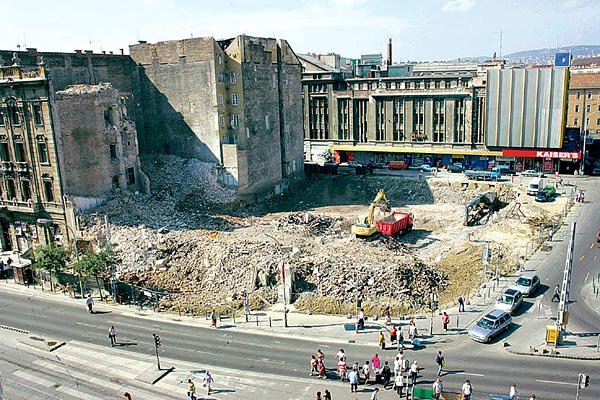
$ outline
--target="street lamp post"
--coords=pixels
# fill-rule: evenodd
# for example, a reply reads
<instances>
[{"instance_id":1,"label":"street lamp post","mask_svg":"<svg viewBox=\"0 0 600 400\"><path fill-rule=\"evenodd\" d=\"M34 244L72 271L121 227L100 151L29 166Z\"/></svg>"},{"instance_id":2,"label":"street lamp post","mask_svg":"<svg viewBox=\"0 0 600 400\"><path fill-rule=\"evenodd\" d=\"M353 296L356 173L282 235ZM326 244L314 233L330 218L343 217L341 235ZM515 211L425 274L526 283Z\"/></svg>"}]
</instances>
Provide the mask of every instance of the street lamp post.
<instances>
[{"instance_id":1,"label":"street lamp post","mask_svg":"<svg viewBox=\"0 0 600 400\"><path fill-rule=\"evenodd\" d=\"M287 304L286 283L285 278L285 267L281 245L277 239L269 234L265 233L265 235L272 239L276 242L280 259L279 265L281 266L281 272L283 287L284 314L284 327L288 328L288 324L287 313L288 315Z\"/></svg>"}]
</instances>

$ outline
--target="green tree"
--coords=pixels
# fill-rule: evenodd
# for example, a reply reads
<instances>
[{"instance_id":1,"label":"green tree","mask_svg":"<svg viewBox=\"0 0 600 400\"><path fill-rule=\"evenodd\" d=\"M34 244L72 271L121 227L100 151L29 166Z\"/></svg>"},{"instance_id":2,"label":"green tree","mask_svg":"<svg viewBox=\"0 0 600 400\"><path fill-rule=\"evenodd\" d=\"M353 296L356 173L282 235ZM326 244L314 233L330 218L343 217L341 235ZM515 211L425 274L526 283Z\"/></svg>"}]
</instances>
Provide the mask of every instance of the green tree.
<instances>
[{"instance_id":1,"label":"green tree","mask_svg":"<svg viewBox=\"0 0 600 400\"><path fill-rule=\"evenodd\" d=\"M112 252L107 249L103 249L99 252L89 251L79 257L79 260L74 265L74 271L81 277L94 277L99 288L100 288L99 277L102 276L106 276L114 262L113 259ZM101 301L104 301L101 289L100 294Z\"/></svg>"},{"instance_id":2,"label":"green tree","mask_svg":"<svg viewBox=\"0 0 600 400\"><path fill-rule=\"evenodd\" d=\"M34 249L35 261L34 268L50 273L50 280L51 290L54 290L52 279L53 276L56 277L58 273L64 271L70 258L70 251L62 247L58 247L54 245L50 245L46 246L39 246Z\"/></svg>"}]
</instances>

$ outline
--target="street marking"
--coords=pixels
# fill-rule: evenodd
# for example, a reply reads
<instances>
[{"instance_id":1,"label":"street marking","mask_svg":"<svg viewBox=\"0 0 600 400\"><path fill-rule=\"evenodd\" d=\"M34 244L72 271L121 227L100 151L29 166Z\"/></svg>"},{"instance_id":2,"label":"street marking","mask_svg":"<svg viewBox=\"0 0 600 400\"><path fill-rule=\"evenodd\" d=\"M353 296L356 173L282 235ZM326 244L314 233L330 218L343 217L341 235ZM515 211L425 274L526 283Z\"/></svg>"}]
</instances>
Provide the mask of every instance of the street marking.
<instances>
[{"instance_id":1,"label":"street marking","mask_svg":"<svg viewBox=\"0 0 600 400\"><path fill-rule=\"evenodd\" d=\"M472 373L460 372L455 373L458 375L465 375L481 377L485 376L484 374Z\"/></svg>"},{"instance_id":2,"label":"street marking","mask_svg":"<svg viewBox=\"0 0 600 400\"><path fill-rule=\"evenodd\" d=\"M584 278L584 283L586 283L588 279L589 275L589 271L586 275L585 280Z\"/></svg>"},{"instance_id":3,"label":"street marking","mask_svg":"<svg viewBox=\"0 0 600 400\"><path fill-rule=\"evenodd\" d=\"M579 259L578 261L582 261L585 257L585 255L582 255Z\"/></svg>"},{"instance_id":4,"label":"street marking","mask_svg":"<svg viewBox=\"0 0 600 400\"><path fill-rule=\"evenodd\" d=\"M561 382L556 381L540 380L536 380L536 382L546 383L550 383L564 385L568 385L577 386L577 383Z\"/></svg>"}]
</instances>

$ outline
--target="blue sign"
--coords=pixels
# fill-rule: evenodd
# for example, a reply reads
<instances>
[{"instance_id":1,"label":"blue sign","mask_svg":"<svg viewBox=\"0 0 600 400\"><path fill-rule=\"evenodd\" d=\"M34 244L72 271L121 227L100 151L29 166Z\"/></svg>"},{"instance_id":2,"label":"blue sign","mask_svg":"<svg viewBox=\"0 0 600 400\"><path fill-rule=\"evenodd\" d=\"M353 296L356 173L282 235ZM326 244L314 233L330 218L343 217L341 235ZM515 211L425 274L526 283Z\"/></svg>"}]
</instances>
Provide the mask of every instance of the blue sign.
<instances>
[{"instance_id":1,"label":"blue sign","mask_svg":"<svg viewBox=\"0 0 600 400\"><path fill-rule=\"evenodd\" d=\"M489 400L511 400L511 398L509 397L505 397L500 395L496 395L490 394Z\"/></svg>"},{"instance_id":2,"label":"blue sign","mask_svg":"<svg viewBox=\"0 0 600 400\"><path fill-rule=\"evenodd\" d=\"M569 67L570 65L570 61L571 57L570 53L556 53L555 56L555 61L554 63L555 67Z\"/></svg>"}]
</instances>

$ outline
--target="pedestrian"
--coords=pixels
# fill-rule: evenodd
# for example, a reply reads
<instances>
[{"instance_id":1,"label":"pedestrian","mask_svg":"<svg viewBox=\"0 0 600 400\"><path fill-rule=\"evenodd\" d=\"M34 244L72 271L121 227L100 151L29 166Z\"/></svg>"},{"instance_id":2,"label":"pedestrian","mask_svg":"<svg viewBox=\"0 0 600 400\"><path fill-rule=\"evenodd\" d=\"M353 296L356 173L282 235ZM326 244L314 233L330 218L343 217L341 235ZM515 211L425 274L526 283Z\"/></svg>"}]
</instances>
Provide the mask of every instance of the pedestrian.
<instances>
[{"instance_id":1,"label":"pedestrian","mask_svg":"<svg viewBox=\"0 0 600 400\"><path fill-rule=\"evenodd\" d=\"M70 298L74 298L74 291L72 285L69 283L67 283L65 287L65 291L66 291Z\"/></svg>"},{"instance_id":2,"label":"pedestrian","mask_svg":"<svg viewBox=\"0 0 600 400\"><path fill-rule=\"evenodd\" d=\"M323 400L332 400L331 392L327 389L325 389L323 396Z\"/></svg>"},{"instance_id":3,"label":"pedestrian","mask_svg":"<svg viewBox=\"0 0 600 400\"><path fill-rule=\"evenodd\" d=\"M417 334L417 330L416 325L414 319L411 319L409 323L408 333L409 335L409 340L411 341L416 338Z\"/></svg>"},{"instance_id":4,"label":"pedestrian","mask_svg":"<svg viewBox=\"0 0 600 400\"><path fill-rule=\"evenodd\" d=\"M398 332L395 326L393 324L392 327L390 331L390 343L393 345L397 344L397 332Z\"/></svg>"},{"instance_id":5,"label":"pedestrian","mask_svg":"<svg viewBox=\"0 0 600 400\"><path fill-rule=\"evenodd\" d=\"M244 311L246 316L248 316L250 313L249 300L248 294L245 290L244 292Z\"/></svg>"},{"instance_id":6,"label":"pedestrian","mask_svg":"<svg viewBox=\"0 0 600 400\"><path fill-rule=\"evenodd\" d=\"M385 349L385 337L383 331L380 331L379 335L378 336L378 344L382 351L383 350Z\"/></svg>"},{"instance_id":7,"label":"pedestrian","mask_svg":"<svg viewBox=\"0 0 600 400\"><path fill-rule=\"evenodd\" d=\"M310 369L310 373L309 376L313 376L314 374L318 374L318 368L317 370L318 362L318 361L315 355L313 355L315 354L311 355Z\"/></svg>"},{"instance_id":8,"label":"pedestrian","mask_svg":"<svg viewBox=\"0 0 600 400\"><path fill-rule=\"evenodd\" d=\"M318 368L319 378L326 379L326 368L323 361L319 361L318 366Z\"/></svg>"},{"instance_id":9,"label":"pedestrian","mask_svg":"<svg viewBox=\"0 0 600 400\"><path fill-rule=\"evenodd\" d=\"M116 344L116 330L114 326L112 324L108 331L108 336L110 340L111 343L111 347L114 347Z\"/></svg>"},{"instance_id":10,"label":"pedestrian","mask_svg":"<svg viewBox=\"0 0 600 400\"><path fill-rule=\"evenodd\" d=\"M317 391L316 394L316 400L323 400L322 398L321 391Z\"/></svg>"},{"instance_id":11,"label":"pedestrian","mask_svg":"<svg viewBox=\"0 0 600 400\"><path fill-rule=\"evenodd\" d=\"M412 385L414 386L416 383L419 369L417 360L415 360L411 366L410 369L410 376Z\"/></svg>"},{"instance_id":12,"label":"pedestrian","mask_svg":"<svg viewBox=\"0 0 600 400\"><path fill-rule=\"evenodd\" d=\"M388 361L385 361L383 367L381 371L382 381L384 389L386 389L391 379L391 370L388 364Z\"/></svg>"},{"instance_id":13,"label":"pedestrian","mask_svg":"<svg viewBox=\"0 0 600 400\"><path fill-rule=\"evenodd\" d=\"M211 326L215 326L213 327L217 328L217 314L215 309L213 307L211 314L210 313L211 322Z\"/></svg>"},{"instance_id":14,"label":"pedestrian","mask_svg":"<svg viewBox=\"0 0 600 400\"><path fill-rule=\"evenodd\" d=\"M418 173L418 180L422 180L423 176L422 172L420 170Z\"/></svg>"},{"instance_id":15,"label":"pedestrian","mask_svg":"<svg viewBox=\"0 0 600 400\"><path fill-rule=\"evenodd\" d=\"M94 302L92 297L91 294L88 294L88 296L86 300L86 304L88 311L88 313L92 314L94 313L93 308Z\"/></svg>"},{"instance_id":16,"label":"pedestrian","mask_svg":"<svg viewBox=\"0 0 600 400\"><path fill-rule=\"evenodd\" d=\"M324 359L324 353L320 350L322 349L318 349L317 354L316 352L316 357L318 361L323 361Z\"/></svg>"},{"instance_id":17,"label":"pedestrian","mask_svg":"<svg viewBox=\"0 0 600 400\"><path fill-rule=\"evenodd\" d=\"M393 389L396 391L399 397L402 397L403 388L405 384L404 376L401 374L399 374L395 377Z\"/></svg>"},{"instance_id":18,"label":"pedestrian","mask_svg":"<svg viewBox=\"0 0 600 400\"><path fill-rule=\"evenodd\" d=\"M404 336L402 330L401 332L401 327L398 327L397 338L397 345L398 351L401 351L401 349L404 349Z\"/></svg>"},{"instance_id":19,"label":"pedestrian","mask_svg":"<svg viewBox=\"0 0 600 400\"><path fill-rule=\"evenodd\" d=\"M377 386L372 393L372 394L370 398L372 400L378 400L379 398L379 389Z\"/></svg>"},{"instance_id":20,"label":"pedestrian","mask_svg":"<svg viewBox=\"0 0 600 400\"><path fill-rule=\"evenodd\" d=\"M346 373L347 367L347 357L345 353L343 348L340 348L340 349L336 355L338 359L338 373L340 377L340 380L344 380L347 379Z\"/></svg>"},{"instance_id":21,"label":"pedestrian","mask_svg":"<svg viewBox=\"0 0 600 400\"><path fill-rule=\"evenodd\" d=\"M458 312L464 312L465 310L465 303L463 298L462 296L458 298Z\"/></svg>"},{"instance_id":22,"label":"pedestrian","mask_svg":"<svg viewBox=\"0 0 600 400\"><path fill-rule=\"evenodd\" d=\"M443 355L442 350L439 350L435 360L435 362L438 366L438 371L437 375L440 376L445 365L445 359Z\"/></svg>"},{"instance_id":23,"label":"pedestrian","mask_svg":"<svg viewBox=\"0 0 600 400\"><path fill-rule=\"evenodd\" d=\"M361 308L357 317L357 328L360 329L364 329L365 325L365 319L364 310Z\"/></svg>"},{"instance_id":24,"label":"pedestrian","mask_svg":"<svg viewBox=\"0 0 600 400\"><path fill-rule=\"evenodd\" d=\"M516 387L516 383L513 383L510 388L509 397L510 399L515 400L520 400L519 393Z\"/></svg>"},{"instance_id":25,"label":"pedestrian","mask_svg":"<svg viewBox=\"0 0 600 400\"><path fill-rule=\"evenodd\" d=\"M358 373L356 368L352 368L354 369L349 373L349 380L351 388L351 393L354 393L358 391L358 382L359 378Z\"/></svg>"},{"instance_id":26,"label":"pedestrian","mask_svg":"<svg viewBox=\"0 0 600 400\"><path fill-rule=\"evenodd\" d=\"M433 399L438 400L439 400L443 390L443 383L439 377L438 377L432 386L433 392Z\"/></svg>"},{"instance_id":27,"label":"pedestrian","mask_svg":"<svg viewBox=\"0 0 600 400\"><path fill-rule=\"evenodd\" d=\"M381 367L381 362L377 352L372 358L371 360L371 364L374 375L378 374Z\"/></svg>"},{"instance_id":28,"label":"pedestrian","mask_svg":"<svg viewBox=\"0 0 600 400\"><path fill-rule=\"evenodd\" d=\"M463 396L463 400L471 400L471 396L473 391L473 388L471 384L470 380L467 379L463 385L461 391L461 392Z\"/></svg>"},{"instance_id":29,"label":"pedestrian","mask_svg":"<svg viewBox=\"0 0 600 400\"><path fill-rule=\"evenodd\" d=\"M400 373L401 368L400 359L397 355L394 360L394 376L398 376Z\"/></svg>"},{"instance_id":30,"label":"pedestrian","mask_svg":"<svg viewBox=\"0 0 600 400\"><path fill-rule=\"evenodd\" d=\"M188 379L188 392L187 392L189 400L194 400L196 399L195 392L195 385L191 379Z\"/></svg>"},{"instance_id":31,"label":"pedestrian","mask_svg":"<svg viewBox=\"0 0 600 400\"><path fill-rule=\"evenodd\" d=\"M369 383L368 382L370 378L371 370L371 366L369 365L369 361L365 361L365 363L362 368L362 372L364 377L365 385Z\"/></svg>"},{"instance_id":32,"label":"pedestrian","mask_svg":"<svg viewBox=\"0 0 600 400\"><path fill-rule=\"evenodd\" d=\"M450 319L449 315L445 312L444 311L441 317L441 320L443 324L444 331L448 332L447 331L448 329L448 325L450 321Z\"/></svg>"},{"instance_id":33,"label":"pedestrian","mask_svg":"<svg viewBox=\"0 0 600 400\"><path fill-rule=\"evenodd\" d=\"M131 394L129 392L125 392L124 395L124 400L132 400Z\"/></svg>"},{"instance_id":34,"label":"pedestrian","mask_svg":"<svg viewBox=\"0 0 600 400\"><path fill-rule=\"evenodd\" d=\"M559 285L556 285L554 289L554 293L552 298L551 301L552 302L554 302L555 297L557 301L560 301L560 289Z\"/></svg>"},{"instance_id":35,"label":"pedestrian","mask_svg":"<svg viewBox=\"0 0 600 400\"><path fill-rule=\"evenodd\" d=\"M207 395L210 395L212 390L212 384L214 383L214 379L210 373L207 370L203 380L203 384L207 389Z\"/></svg>"},{"instance_id":36,"label":"pedestrian","mask_svg":"<svg viewBox=\"0 0 600 400\"><path fill-rule=\"evenodd\" d=\"M536 395L535 394L531 394L531 395L529 399L530 400L536 400Z\"/></svg>"},{"instance_id":37,"label":"pedestrian","mask_svg":"<svg viewBox=\"0 0 600 400\"><path fill-rule=\"evenodd\" d=\"M387 305L384 311L384 315L386 319L386 325L391 325L391 320L390 307L388 306Z\"/></svg>"}]
</instances>

